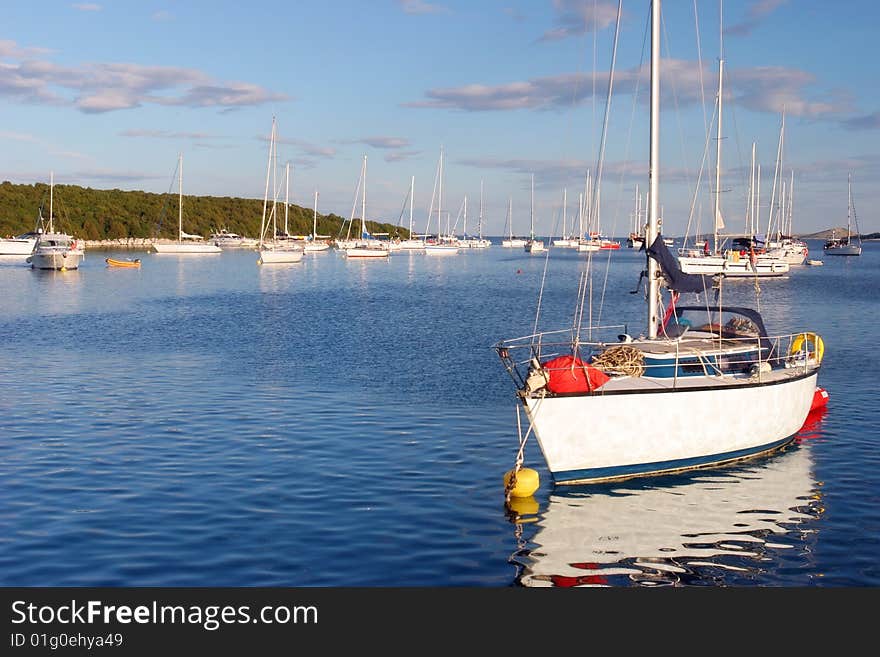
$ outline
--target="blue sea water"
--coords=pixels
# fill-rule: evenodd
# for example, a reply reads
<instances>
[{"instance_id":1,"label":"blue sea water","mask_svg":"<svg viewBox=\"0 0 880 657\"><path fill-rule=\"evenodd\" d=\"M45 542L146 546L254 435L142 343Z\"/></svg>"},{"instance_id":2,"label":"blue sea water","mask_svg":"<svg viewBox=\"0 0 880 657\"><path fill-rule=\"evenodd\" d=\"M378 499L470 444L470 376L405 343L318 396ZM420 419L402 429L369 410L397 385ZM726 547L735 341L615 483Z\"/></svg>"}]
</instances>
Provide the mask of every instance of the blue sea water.
<instances>
[{"instance_id":1,"label":"blue sea water","mask_svg":"<svg viewBox=\"0 0 880 657\"><path fill-rule=\"evenodd\" d=\"M527 443L525 462L542 476L538 493L512 510L505 508L502 475L513 465L518 445L513 387L491 347L498 340L532 333L542 279L540 328L570 325L583 255L552 250L549 259L499 247L447 257L401 254L384 261L349 261L334 252L309 255L296 265L258 266L253 251L229 251L213 256L144 255L140 270L106 268L106 252L90 251L78 272L38 272L10 259L0 266L0 586L514 586L518 585L877 586L880 582L880 435L875 417L878 353L871 345L880 303L880 243L866 243L861 258L824 257L825 266L800 268L786 279L760 281L758 303L770 332L816 331L827 345L819 383L831 393L828 407L781 453L722 469L590 487L554 487L535 442ZM630 249L596 256L592 308L595 323L625 323L635 333L644 325L643 297L633 291L645 259ZM725 284L723 303L756 303L753 281Z\"/></svg>"}]
</instances>

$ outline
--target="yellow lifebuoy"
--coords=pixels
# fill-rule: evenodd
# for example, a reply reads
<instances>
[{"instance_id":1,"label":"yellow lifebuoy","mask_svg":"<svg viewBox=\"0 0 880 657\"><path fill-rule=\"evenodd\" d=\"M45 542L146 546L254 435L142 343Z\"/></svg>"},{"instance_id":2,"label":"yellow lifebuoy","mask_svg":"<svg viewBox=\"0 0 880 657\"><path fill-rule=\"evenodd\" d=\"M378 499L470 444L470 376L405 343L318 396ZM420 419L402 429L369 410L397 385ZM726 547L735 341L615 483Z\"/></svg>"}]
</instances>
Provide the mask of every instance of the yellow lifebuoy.
<instances>
[{"instance_id":1,"label":"yellow lifebuoy","mask_svg":"<svg viewBox=\"0 0 880 657\"><path fill-rule=\"evenodd\" d=\"M821 337L814 333L809 332L800 334L793 340L790 350L790 355L794 355L805 350L809 353L810 360L815 360L816 365L821 363L824 353L824 343Z\"/></svg>"}]
</instances>

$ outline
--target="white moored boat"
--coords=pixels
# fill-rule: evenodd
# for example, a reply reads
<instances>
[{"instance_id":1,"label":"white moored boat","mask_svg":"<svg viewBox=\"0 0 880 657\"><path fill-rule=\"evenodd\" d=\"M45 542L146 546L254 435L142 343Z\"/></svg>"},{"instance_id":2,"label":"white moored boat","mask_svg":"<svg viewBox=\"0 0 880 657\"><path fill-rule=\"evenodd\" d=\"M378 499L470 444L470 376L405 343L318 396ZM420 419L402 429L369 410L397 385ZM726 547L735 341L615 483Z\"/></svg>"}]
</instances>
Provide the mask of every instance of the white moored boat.
<instances>
[{"instance_id":1,"label":"white moored boat","mask_svg":"<svg viewBox=\"0 0 880 657\"><path fill-rule=\"evenodd\" d=\"M862 249L860 236L858 230L858 225L856 222L856 232L854 236L851 230L852 221L856 219L855 214L855 210L852 199L851 184L851 174L848 178L848 212L846 236L838 238L832 230L832 237L826 241L823 248L826 255L843 256L860 256Z\"/></svg>"},{"instance_id":2,"label":"white moored boat","mask_svg":"<svg viewBox=\"0 0 880 657\"><path fill-rule=\"evenodd\" d=\"M36 243L39 233L35 231L16 236L12 236L5 238L0 238L0 256L26 256L31 254Z\"/></svg>"},{"instance_id":3,"label":"white moored boat","mask_svg":"<svg viewBox=\"0 0 880 657\"><path fill-rule=\"evenodd\" d=\"M168 242L154 241L152 247L157 254L212 254L221 253L222 249L215 244L205 242L203 237L199 235L189 234L183 231L183 206L182 183L183 156L179 153L178 164L179 210L178 215L179 221L177 241Z\"/></svg>"},{"instance_id":4,"label":"white moored boat","mask_svg":"<svg viewBox=\"0 0 880 657\"><path fill-rule=\"evenodd\" d=\"M277 200L277 187L275 183L275 169L272 164L277 162L277 144L276 121L273 115L270 140L265 189L258 249L259 253L258 264L287 264L300 262L304 255L304 248L291 239L287 231L287 225L289 206L289 162L286 169L285 225L282 235L283 239L279 239ZM271 179L273 183L273 201L270 214L267 218L269 184ZM271 238L267 235L271 230Z\"/></svg>"},{"instance_id":5,"label":"white moored boat","mask_svg":"<svg viewBox=\"0 0 880 657\"><path fill-rule=\"evenodd\" d=\"M50 204L48 224L48 228L46 232L37 231L37 238L31 254L25 261L31 265L32 269L47 270L76 270L84 259L84 247L81 241L68 234L55 231L54 222L54 174L50 174Z\"/></svg>"},{"instance_id":6,"label":"white moored boat","mask_svg":"<svg viewBox=\"0 0 880 657\"><path fill-rule=\"evenodd\" d=\"M652 2L650 177L647 231L647 328L644 335L633 339L621 327L613 328L606 339L602 327L576 327L499 342L495 348L517 388L517 395L556 483L586 483L716 465L770 451L789 442L804 423L813 401L824 346L819 336L806 332L770 337L758 312L747 308L710 305L704 301L680 308L675 303L680 293L706 294L717 281L681 273L659 230L659 149L660 1ZM661 287L670 289L670 302L664 315L661 303Z\"/></svg>"}]
</instances>

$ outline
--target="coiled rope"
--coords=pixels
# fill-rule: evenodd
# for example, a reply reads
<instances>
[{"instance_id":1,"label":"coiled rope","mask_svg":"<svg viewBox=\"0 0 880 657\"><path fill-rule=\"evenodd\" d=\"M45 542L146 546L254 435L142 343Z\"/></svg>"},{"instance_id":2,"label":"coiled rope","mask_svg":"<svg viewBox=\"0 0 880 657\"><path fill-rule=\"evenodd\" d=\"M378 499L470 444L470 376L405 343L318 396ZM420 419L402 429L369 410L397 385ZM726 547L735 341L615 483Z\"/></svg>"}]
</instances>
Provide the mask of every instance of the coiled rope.
<instances>
[{"instance_id":1,"label":"coiled rope","mask_svg":"<svg viewBox=\"0 0 880 657\"><path fill-rule=\"evenodd\" d=\"M644 372L644 355L642 351L634 347L627 345L615 345L607 349L601 354L592 359L591 364L605 371L611 371L635 377L641 376Z\"/></svg>"}]
</instances>

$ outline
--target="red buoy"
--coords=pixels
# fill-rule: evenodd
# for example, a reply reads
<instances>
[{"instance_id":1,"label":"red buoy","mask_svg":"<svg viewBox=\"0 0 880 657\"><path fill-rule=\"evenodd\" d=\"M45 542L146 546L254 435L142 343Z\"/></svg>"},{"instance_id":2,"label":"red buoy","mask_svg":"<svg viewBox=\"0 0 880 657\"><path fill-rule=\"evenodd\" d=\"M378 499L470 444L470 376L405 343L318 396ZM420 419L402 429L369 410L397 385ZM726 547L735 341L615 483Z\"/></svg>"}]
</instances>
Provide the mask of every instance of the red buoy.
<instances>
[{"instance_id":1,"label":"red buoy","mask_svg":"<svg viewBox=\"0 0 880 657\"><path fill-rule=\"evenodd\" d=\"M819 408L826 406L828 402L829 396L827 391L823 388L817 387L815 391L810 410L811 412Z\"/></svg>"}]
</instances>

